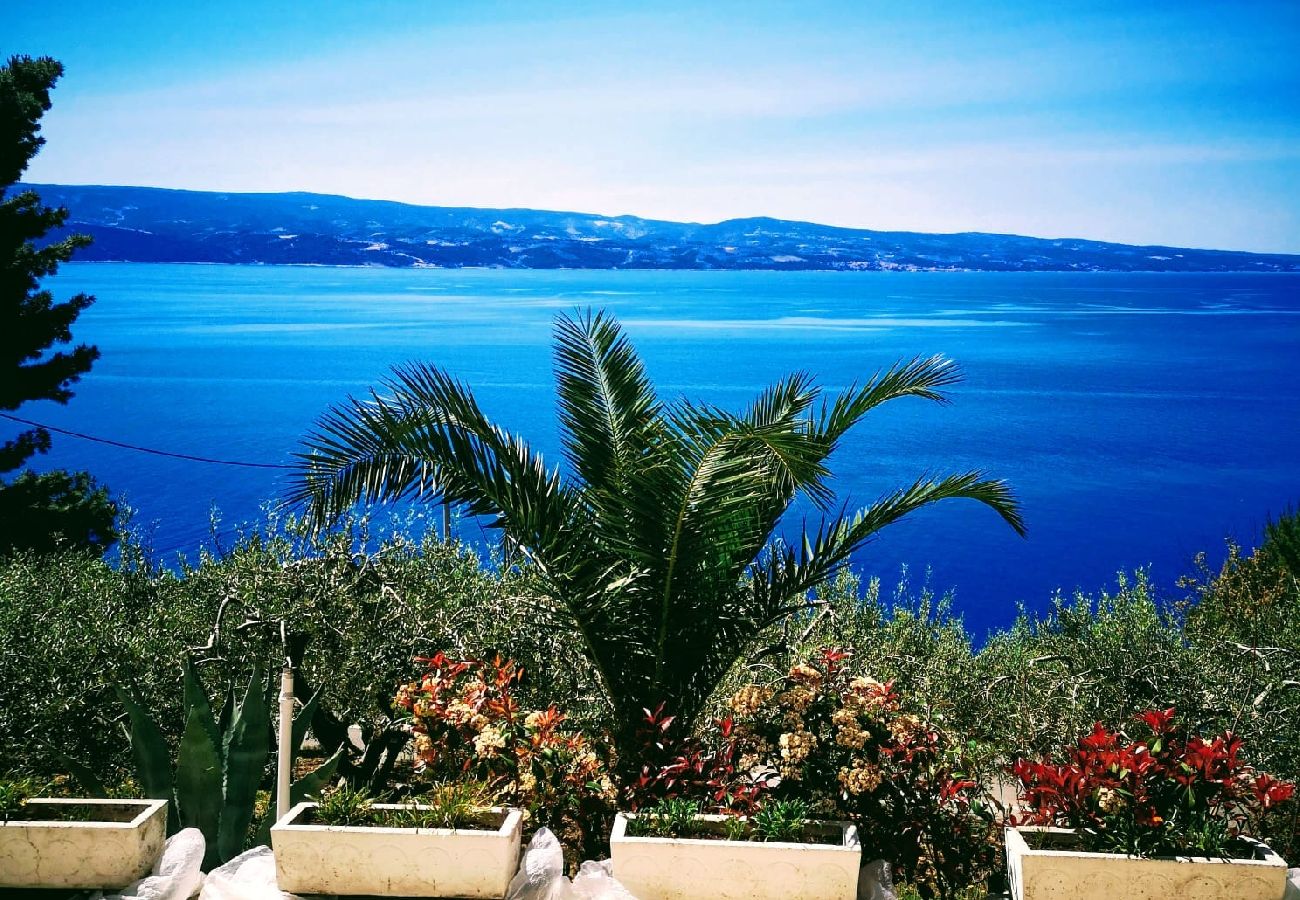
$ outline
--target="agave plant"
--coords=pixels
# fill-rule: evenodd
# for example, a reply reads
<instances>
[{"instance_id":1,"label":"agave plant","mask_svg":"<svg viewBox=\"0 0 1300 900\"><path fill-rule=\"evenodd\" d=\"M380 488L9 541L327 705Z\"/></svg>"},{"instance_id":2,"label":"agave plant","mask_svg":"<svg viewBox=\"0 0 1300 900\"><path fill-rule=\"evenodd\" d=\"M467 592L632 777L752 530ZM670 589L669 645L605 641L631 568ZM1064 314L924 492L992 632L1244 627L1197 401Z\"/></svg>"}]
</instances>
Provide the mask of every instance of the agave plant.
<instances>
[{"instance_id":1,"label":"agave plant","mask_svg":"<svg viewBox=\"0 0 1300 900\"><path fill-rule=\"evenodd\" d=\"M764 390L742 414L684 400L664 404L656 395L639 358L613 317L588 312L557 318L555 357L565 468L552 468L521 438L489 422L468 387L437 367L415 363L395 369L381 391L335 406L321 418L298 457L289 502L303 502L320 525L362 501L435 501L457 504L499 529L537 572L556 620L577 633L613 710L617 745L629 752L643 711L663 706L688 727L704 709L715 687L760 630L808 608L811 593L881 528L939 499L970 498L993 508L1017 533L1025 533L1018 506L1007 484L975 472L921 478L856 512L834 512L826 462L847 431L887 400L908 396L943 402L942 389L960 380L956 365L940 356L901 362L826 400L807 374L795 373ZM799 494L820 509L821 523L793 545L773 538L777 523Z\"/></svg>"}]
</instances>

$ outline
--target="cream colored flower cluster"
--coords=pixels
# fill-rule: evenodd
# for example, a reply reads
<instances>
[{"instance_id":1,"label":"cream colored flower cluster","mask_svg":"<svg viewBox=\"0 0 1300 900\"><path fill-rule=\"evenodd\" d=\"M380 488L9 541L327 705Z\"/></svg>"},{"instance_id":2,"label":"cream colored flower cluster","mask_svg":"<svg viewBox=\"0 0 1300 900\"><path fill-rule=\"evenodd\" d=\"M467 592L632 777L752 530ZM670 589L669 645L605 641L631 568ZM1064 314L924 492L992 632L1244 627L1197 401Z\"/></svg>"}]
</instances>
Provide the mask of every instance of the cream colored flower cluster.
<instances>
[{"instance_id":1,"label":"cream colored flower cluster","mask_svg":"<svg viewBox=\"0 0 1300 900\"><path fill-rule=\"evenodd\" d=\"M806 711L816 698L814 691L806 687L796 686L790 688L776 696L776 701L781 708L800 714Z\"/></svg>"},{"instance_id":2,"label":"cream colored flower cluster","mask_svg":"<svg viewBox=\"0 0 1300 900\"><path fill-rule=\"evenodd\" d=\"M880 768L860 760L855 760L852 767L845 767L840 769L837 777L839 782L847 793L854 795L871 792L877 789L882 782L882 774Z\"/></svg>"},{"instance_id":3,"label":"cream colored flower cluster","mask_svg":"<svg viewBox=\"0 0 1300 900\"><path fill-rule=\"evenodd\" d=\"M872 678L859 676L851 680L843 699L844 706L858 713L873 716L897 710L897 704L892 698L890 687Z\"/></svg>"},{"instance_id":4,"label":"cream colored flower cluster","mask_svg":"<svg viewBox=\"0 0 1300 900\"><path fill-rule=\"evenodd\" d=\"M759 712L773 697L773 690L752 684L741 687L731 699L729 704L732 711L738 715L747 717L752 716Z\"/></svg>"},{"instance_id":5,"label":"cream colored flower cluster","mask_svg":"<svg viewBox=\"0 0 1300 900\"><path fill-rule=\"evenodd\" d=\"M1098 790L1097 800L1098 805L1104 812L1111 813L1123 808L1127 802L1125 797L1110 787L1103 787Z\"/></svg>"},{"instance_id":6,"label":"cream colored flower cluster","mask_svg":"<svg viewBox=\"0 0 1300 900\"><path fill-rule=\"evenodd\" d=\"M487 726L480 731L474 742L475 751L478 755L489 757L495 756L497 751L506 747L506 738L502 731L495 726Z\"/></svg>"},{"instance_id":7,"label":"cream colored flower cluster","mask_svg":"<svg viewBox=\"0 0 1300 900\"><path fill-rule=\"evenodd\" d=\"M815 668L805 663L800 663L793 666L789 672L789 678L795 683L806 687L815 692L821 687L824 679L822 673Z\"/></svg>"},{"instance_id":8,"label":"cream colored flower cluster","mask_svg":"<svg viewBox=\"0 0 1300 900\"><path fill-rule=\"evenodd\" d=\"M474 708L464 701L453 701L447 708L444 714L445 721L452 725L458 726L465 725L478 732L482 731L489 725L489 719L483 714L476 712Z\"/></svg>"},{"instance_id":9,"label":"cream colored flower cluster","mask_svg":"<svg viewBox=\"0 0 1300 900\"><path fill-rule=\"evenodd\" d=\"M869 733L862 728L854 717L849 723L837 729L835 740L837 745L857 750L862 749L866 744L870 737Z\"/></svg>"},{"instance_id":10,"label":"cream colored flower cluster","mask_svg":"<svg viewBox=\"0 0 1300 900\"><path fill-rule=\"evenodd\" d=\"M891 734L896 741L901 744L908 744L925 729L925 725L917 716L910 714L900 714L889 721L888 727Z\"/></svg>"},{"instance_id":11,"label":"cream colored flower cluster","mask_svg":"<svg viewBox=\"0 0 1300 900\"><path fill-rule=\"evenodd\" d=\"M802 763L817 746L817 740L816 736L806 731L796 731L781 734L779 738L779 745L782 759L788 763L795 764Z\"/></svg>"}]
</instances>

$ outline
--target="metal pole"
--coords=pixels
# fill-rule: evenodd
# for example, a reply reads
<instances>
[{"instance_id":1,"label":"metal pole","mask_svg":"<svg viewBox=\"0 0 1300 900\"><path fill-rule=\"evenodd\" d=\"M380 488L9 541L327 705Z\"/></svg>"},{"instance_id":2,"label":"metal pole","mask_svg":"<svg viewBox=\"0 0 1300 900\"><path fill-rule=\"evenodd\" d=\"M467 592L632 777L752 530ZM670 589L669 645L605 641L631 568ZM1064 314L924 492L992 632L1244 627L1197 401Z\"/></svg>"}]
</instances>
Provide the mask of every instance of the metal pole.
<instances>
[{"instance_id":1,"label":"metal pole","mask_svg":"<svg viewBox=\"0 0 1300 900\"><path fill-rule=\"evenodd\" d=\"M292 738L294 713L294 677L292 668L287 662L282 671L281 688L279 699L279 722L277 770L277 808L276 815L277 821L283 818L289 811L291 798L292 767L294 750Z\"/></svg>"}]
</instances>

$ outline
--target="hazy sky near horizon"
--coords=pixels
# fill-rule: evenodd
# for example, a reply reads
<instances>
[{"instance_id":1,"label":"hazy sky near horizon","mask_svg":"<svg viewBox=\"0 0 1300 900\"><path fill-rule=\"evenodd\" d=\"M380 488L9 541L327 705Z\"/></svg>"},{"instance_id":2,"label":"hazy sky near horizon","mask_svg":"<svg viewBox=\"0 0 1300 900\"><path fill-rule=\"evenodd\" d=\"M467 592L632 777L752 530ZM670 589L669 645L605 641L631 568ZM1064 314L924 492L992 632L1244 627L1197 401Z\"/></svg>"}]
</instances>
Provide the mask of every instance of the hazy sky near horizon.
<instances>
[{"instance_id":1,"label":"hazy sky near horizon","mask_svg":"<svg viewBox=\"0 0 1300 900\"><path fill-rule=\"evenodd\" d=\"M1300 2L931 3L819 2L742 3L292 2L162 3L1 0L0 53L52 54L68 67L45 121L46 147L28 172L28 181L140 185L230 191L306 190L439 205L548 208L698 221L764 215L880 229L1001 232L1300 254Z\"/></svg>"}]
</instances>

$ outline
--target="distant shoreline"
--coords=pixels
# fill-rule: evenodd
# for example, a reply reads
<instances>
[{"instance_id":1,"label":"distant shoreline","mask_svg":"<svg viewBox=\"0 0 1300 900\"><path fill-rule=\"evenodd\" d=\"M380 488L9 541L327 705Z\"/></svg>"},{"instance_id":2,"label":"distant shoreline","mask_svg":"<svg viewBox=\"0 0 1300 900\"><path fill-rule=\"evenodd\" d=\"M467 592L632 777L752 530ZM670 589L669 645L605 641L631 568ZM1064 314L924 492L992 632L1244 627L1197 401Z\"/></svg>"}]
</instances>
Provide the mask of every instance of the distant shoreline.
<instances>
[{"instance_id":1,"label":"distant shoreline","mask_svg":"<svg viewBox=\"0 0 1300 900\"><path fill-rule=\"evenodd\" d=\"M1054 269L1008 270L967 268L899 269L803 269L735 268L728 269L637 267L560 267L465 266L354 264L348 263L183 261L75 259L62 265L167 265L266 268L311 268L384 271L426 271L603 272L690 272L707 275L747 272L789 275L841 275L855 277L870 275L897 276L921 274L960 274L1046 276L1069 275L1249 276L1300 276L1300 269L1263 271L1242 269L1172 271L1152 269Z\"/></svg>"},{"instance_id":2,"label":"distant shoreline","mask_svg":"<svg viewBox=\"0 0 1300 900\"><path fill-rule=\"evenodd\" d=\"M765 217L741 218L706 224L545 210L422 206L308 193L262 194L185 191L138 187L24 184L38 193L44 203L69 209L66 231L88 234L94 242L77 254L86 261L165 262L403 268L549 270L751 271L1068 272L1300 272L1300 255L1123 244L1074 238L1044 238L980 232L934 233L857 229Z\"/></svg>"}]
</instances>

